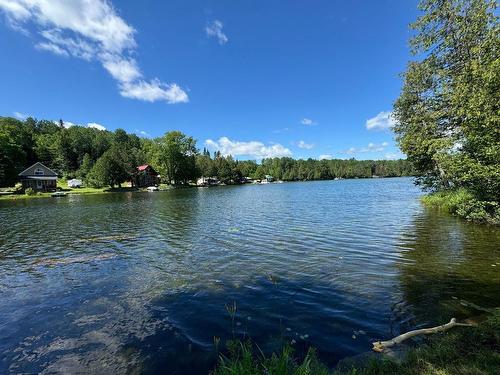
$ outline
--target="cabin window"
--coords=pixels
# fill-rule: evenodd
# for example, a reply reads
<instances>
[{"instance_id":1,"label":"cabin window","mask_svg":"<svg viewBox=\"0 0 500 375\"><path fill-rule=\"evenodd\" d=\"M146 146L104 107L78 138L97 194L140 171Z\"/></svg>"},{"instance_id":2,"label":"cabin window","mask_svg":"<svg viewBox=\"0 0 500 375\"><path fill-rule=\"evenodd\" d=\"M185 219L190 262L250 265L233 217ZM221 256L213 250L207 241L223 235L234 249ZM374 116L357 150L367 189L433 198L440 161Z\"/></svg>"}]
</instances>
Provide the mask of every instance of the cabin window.
<instances>
[{"instance_id":1,"label":"cabin window","mask_svg":"<svg viewBox=\"0 0 500 375\"><path fill-rule=\"evenodd\" d=\"M35 175L44 175L44 173L43 169L39 168L36 168L34 172Z\"/></svg>"}]
</instances>

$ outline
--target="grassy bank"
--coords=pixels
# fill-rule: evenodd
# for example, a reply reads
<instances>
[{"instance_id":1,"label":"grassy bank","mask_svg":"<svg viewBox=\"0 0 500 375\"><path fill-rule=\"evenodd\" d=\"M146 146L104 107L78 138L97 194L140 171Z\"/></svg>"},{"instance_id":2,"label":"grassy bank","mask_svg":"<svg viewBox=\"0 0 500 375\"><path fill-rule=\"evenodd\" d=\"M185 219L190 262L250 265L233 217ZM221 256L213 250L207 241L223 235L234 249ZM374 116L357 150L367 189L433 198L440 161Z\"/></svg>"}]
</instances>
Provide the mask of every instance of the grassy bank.
<instances>
[{"instance_id":1,"label":"grassy bank","mask_svg":"<svg viewBox=\"0 0 500 375\"><path fill-rule=\"evenodd\" d=\"M464 189L459 189L457 190L443 191L430 194L422 197L422 201L425 206L437 208L438 209L463 218L469 221L480 223L485 223L493 225L500 225L500 205L496 202L491 202L481 201L474 197L471 193Z\"/></svg>"},{"instance_id":2,"label":"grassy bank","mask_svg":"<svg viewBox=\"0 0 500 375\"><path fill-rule=\"evenodd\" d=\"M110 192L115 192L134 191L138 189L132 188L118 188L114 189L106 188L94 188L90 187L72 188L68 188L66 180L58 180L58 190L62 191L69 195L81 195L100 194ZM31 199L46 198L51 196L52 192L39 192L31 195L23 194L5 194L5 192L12 191L16 190L13 188L7 189L2 189L4 194L0 194L0 200L20 200Z\"/></svg>"},{"instance_id":3,"label":"grassy bank","mask_svg":"<svg viewBox=\"0 0 500 375\"><path fill-rule=\"evenodd\" d=\"M391 374L414 375L425 375L500 374L500 310L497 309L487 320L475 327L459 327L449 332L428 337L425 344L415 348L409 349L403 360L396 361L386 356L368 360L357 365L340 369L328 370L317 358L314 350L310 349L304 359L298 360L293 354L293 350L288 346L283 349L281 353L266 357L255 347L251 343L233 342L229 344L228 357L222 356L217 367L213 372L214 375L232 375L236 374L255 375L265 374L276 375L300 375L305 374L316 375L380 375Z\"/></svg>"}]
</instances>

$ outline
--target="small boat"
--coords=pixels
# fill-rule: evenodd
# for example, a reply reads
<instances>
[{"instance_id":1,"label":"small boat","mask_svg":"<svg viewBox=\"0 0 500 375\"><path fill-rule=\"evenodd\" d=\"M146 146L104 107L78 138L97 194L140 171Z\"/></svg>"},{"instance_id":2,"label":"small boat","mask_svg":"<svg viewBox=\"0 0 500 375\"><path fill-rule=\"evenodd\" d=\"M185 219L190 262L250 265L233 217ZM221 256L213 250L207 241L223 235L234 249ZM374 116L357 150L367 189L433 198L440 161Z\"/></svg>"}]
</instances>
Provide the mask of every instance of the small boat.
<instances>
[{"instance_id":1,"label":"small boat","mask_svg":"<svg viewBox=\"0 0 500 375\"><path fill-rule=\"evenodd\" d=\"M145 189L149 192L152 192L159 191L159 188L155 186L150 186Z\"/></svg>"},{"instance_id":2,"label":"small boat","mask_svg":"<svg viewBox=\"0 0 500 375\"><path fill-rule=\"evenodd\" d=\"M55 192L51 194L51 197L56 197L54 198L61 197L65 197L68 195L64 192Z\"/></svg>"}]
</instances>

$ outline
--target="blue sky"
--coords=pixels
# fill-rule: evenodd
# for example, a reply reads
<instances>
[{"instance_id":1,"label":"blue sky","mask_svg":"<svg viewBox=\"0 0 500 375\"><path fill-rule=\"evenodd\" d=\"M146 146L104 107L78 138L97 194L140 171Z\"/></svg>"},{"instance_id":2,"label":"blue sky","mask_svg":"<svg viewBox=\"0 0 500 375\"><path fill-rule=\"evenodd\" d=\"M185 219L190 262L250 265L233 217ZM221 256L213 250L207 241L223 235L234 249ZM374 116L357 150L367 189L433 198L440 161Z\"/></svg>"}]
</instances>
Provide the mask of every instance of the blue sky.
<instances>
[{"instance_id":1,"label":"blue sky","mask_svg":"<svg viewBox=\"0 0 500 375\"><path fill-rule=\"evenodd\" d=\"M28 115L41 119L63 119L68 125L72 123L113 129L122 128L140 135L156 137L170 130L180 130L197 138L199 148L220 149L241 159L280 156L327 158L385 159L401 156L392 138L390 110L401 88L400 74L411 57L408 50L409 25L417 16L417 0L343 1L252 1L248 0L190 1L18 0L0 0L0 48L3 52L0 62L2 89L0 93L0 115L22 117Z\"/></svg>"}]
</instances>

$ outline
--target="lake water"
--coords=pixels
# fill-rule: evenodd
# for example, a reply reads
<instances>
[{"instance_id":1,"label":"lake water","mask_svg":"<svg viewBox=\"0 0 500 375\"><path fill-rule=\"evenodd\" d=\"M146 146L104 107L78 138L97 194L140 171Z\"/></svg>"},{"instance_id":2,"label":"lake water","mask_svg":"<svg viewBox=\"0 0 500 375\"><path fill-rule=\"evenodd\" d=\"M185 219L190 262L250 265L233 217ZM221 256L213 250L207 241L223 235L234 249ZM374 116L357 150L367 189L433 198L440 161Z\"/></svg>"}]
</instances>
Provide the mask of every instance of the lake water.
<instances>
[{"instance_id":1,"label":"lake water","mask_svg":"<svg viewBox=\"0 0 500 375\"><path fill-rule=\"evenodd\" d=\"M389 179L350 180L189 189L152 193L120 193L7 202L0 201L0 373L73 373L149 373L184 374L207 373L214 365L217 354L213 337L221 337L221 348L225 339L250 337L265 351L277 350L285 341L292 342L299 355L310 345L316 347L322 360L332 366L345 357L369 351L372 341L389 338L406 330L482 313L472 306L487 307L500 306L500 230L468 223L424 209L419 202L420 193L409 178ZM232 321L227 307L236 305L236 313Z\"/></svg>"}]
</instances>

